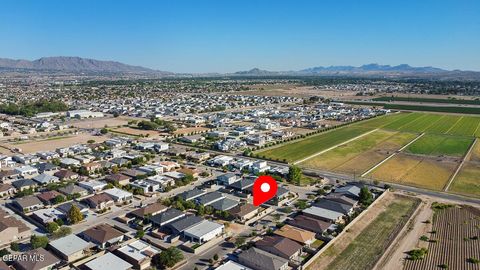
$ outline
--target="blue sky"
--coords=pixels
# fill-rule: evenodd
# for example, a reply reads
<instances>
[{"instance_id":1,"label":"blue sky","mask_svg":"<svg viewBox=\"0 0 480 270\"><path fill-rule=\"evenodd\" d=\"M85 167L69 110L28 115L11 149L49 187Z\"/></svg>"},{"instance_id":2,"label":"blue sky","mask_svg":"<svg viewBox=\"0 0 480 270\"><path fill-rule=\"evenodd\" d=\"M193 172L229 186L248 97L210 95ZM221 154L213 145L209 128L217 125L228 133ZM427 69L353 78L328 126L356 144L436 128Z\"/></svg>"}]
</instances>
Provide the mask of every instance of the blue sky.
<instances>
[{"instance_id":1,"label":"blue sky","mask_svg":"<svg viewBox=\"0 0 480 270\"><path fill-rule=\"evenodd\" d=\"M316 1L296 0L287 1L275 0L197 0L187 1L179 0L135 1L131 0L103 1L84 0L40 1L5 0L0 2L0 57L32 60L45 56L77 56L105 60L111 60L163 70L178 72L230 72L257 67L270 70L293 70L322 65L359 65L369 63L391 64L395 65L405 63L417 66L433 66L451 69L480 70L480 1L458 0L404 0L362 1L320 0Z\"/></svg>"}]
</instances>

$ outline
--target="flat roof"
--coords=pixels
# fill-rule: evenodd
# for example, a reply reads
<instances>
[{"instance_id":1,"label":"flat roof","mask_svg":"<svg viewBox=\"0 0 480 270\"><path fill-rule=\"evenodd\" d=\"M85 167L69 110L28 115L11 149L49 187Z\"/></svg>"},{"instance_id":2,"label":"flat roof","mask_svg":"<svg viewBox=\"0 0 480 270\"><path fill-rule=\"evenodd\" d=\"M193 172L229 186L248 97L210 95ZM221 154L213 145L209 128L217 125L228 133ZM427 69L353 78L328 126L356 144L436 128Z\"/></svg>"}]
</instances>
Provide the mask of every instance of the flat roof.
<instances>
[{"instance_id":1,"label":"flat roof","mask_svg":"<svg viewBox=\"0 0 480 270\"><path fill-rule=\"evenodd\" d=\"M104 270L108 269L123 270L127 270L134 266L127 262L111 253L106 253L106 254L85 264L89 269L94 270Z\"/></svg>"},{"instance_id":2,"label":"flat roof","mask_svg":"<svg viewBox=\"0 0 480 270\"><path fill-rule=\"evenodd\" d=\"M70 235L60 238L49 243L50 247L51 246L60 252L66 255L70 255L82 250L83 250L91 246L91 243L88 242L79 237L74 234L70 234Z\"/></svg>"},{"instance_id":3,"label":"flat roof","mask_svg":"<svg viewBox=\"0 0 480 270\"><path fill-rule=\"evenodd\" d=\"M242 265L233 261L227 261L226 263L214 269L217 270L252 270L252 269Z\"/></svg>"},{"instance_id":4,"label":"flat roof","mask_svg":"<svg viewBox=\"0 0 480 270\"><path fill-rule=\"evenodd\" d=\"M191 235L200 237L213 231L224 226L224 225L206 220L205 220L200 223L184 231L185 234L189 234Z\"/></svg>"}]
</instances>

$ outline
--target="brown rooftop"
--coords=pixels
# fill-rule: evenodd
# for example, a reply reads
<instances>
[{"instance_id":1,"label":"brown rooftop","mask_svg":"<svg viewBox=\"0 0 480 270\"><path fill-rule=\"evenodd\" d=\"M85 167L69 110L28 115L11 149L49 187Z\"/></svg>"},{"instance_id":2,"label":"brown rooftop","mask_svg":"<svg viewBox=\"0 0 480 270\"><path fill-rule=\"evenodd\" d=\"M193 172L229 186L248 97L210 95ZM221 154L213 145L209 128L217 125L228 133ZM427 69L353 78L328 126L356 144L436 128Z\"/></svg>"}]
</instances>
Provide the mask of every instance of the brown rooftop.
<instances>
[{"instance_id":1,"label":"brown rooftop","mask_svg":"<svg viewBox=\"0 0 480 270\"><path fill-rule=\"evenodd\" d=\"M47 269L47 267L60 263L59 259L43 248L37 248L39 249L32 250L25 253L27 260L19 260L15 262L15 269L36 270L43 269ZM39 258L43 258L41 259L34 260L30 258L35 258Z\"/></svg>"},{"instance_id":2,"label":"brown rooftop","mask_svg":"<svg viewBox=\"0 0 480 270\"><path fill-rule=\"evenodd\" d=\"M305 244L310 240L316 239L315 238L315 233L305 230L288 225L286 225L281 228L275 231L274 233L281 236L294 240L300 243Z\"/></svg>"},{"instance_id":3,"label":"brown rooftop","mask_svg":"<svg viewBox=\"0 0 480 270\"><path fill-rule=\"evenodd\" d=\"M87 230L82 233L95 241L99 243L104 243L112 239L119 237L123 235L124 234L111 226L107 224L101 224Z\"/></svg>"},{"instance_id":4,"label":"brown rooftop","mask_svg":"<svg viewBox=\"0 0 480 270\"><path fill-rule=\"evenodd\" d=\"M254 243L257 248L258 248L276 255L288 259L294 255L302 249L302 245L292 240L278 235L272 236L267 236L260 240Z\"/></svg>"},{"instance_id":5,"label":"brown rooftop","mask_svg":"<svg viewBox=\"0 0 480 270\"><path fill-rule=\"evenodd\" d=\"M137 209L129 213L137 217L142 218L143 218L148 215L151 214L153 215L167 210L167 207L159 203L154 203L138 209Z\"/></svg>"}]
</instances>

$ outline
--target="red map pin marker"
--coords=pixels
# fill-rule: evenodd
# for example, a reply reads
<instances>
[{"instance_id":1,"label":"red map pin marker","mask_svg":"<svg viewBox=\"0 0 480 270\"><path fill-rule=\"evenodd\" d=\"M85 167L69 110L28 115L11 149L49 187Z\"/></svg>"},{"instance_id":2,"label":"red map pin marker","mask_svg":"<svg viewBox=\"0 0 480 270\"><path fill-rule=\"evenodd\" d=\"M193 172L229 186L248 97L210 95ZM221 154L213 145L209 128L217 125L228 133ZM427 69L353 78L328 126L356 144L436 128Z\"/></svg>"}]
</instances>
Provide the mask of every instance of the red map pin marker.
<instances>
[{"instance_id":1,"label":"red map pin marker","mask_svg":"<svg viewBox=\"0 0 480 270\"><path fill-rule=\"evenodd\" d=\"M276 195L277 189L277 182L270 176L259 176L255 181L253 185L253 203L256 207L264 203L272 198Z\"/></svg>"}]
</instances>

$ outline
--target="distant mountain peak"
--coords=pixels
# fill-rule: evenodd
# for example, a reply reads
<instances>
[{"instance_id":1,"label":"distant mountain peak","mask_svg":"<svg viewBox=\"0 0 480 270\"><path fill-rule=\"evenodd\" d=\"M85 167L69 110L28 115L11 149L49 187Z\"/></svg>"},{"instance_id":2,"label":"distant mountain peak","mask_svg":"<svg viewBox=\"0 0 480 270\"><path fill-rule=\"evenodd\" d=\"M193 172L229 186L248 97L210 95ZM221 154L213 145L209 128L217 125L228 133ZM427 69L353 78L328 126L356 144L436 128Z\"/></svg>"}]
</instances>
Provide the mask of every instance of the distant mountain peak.
<instances>
[{"instance_id":1,"label":"distant mountain peak","mask_svg":"<svg viewBox=\"0 0 480 270\"><path fill-rule=\"evenodd\" d=\"M32 61L24 60L4 59L0 58L0 68L17 69L22 69L44 71L82 72L98 72L121 73L132 73L171 74L168 72L158 71L143 67L124 64L116 61L107 61L84 58L73 56L56 56L54 57L43 57Z\"/></svg>"}]
</instances>

